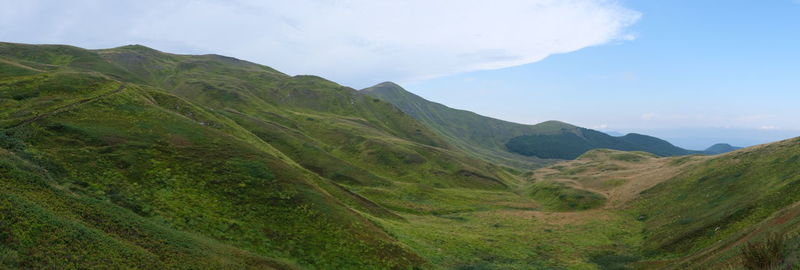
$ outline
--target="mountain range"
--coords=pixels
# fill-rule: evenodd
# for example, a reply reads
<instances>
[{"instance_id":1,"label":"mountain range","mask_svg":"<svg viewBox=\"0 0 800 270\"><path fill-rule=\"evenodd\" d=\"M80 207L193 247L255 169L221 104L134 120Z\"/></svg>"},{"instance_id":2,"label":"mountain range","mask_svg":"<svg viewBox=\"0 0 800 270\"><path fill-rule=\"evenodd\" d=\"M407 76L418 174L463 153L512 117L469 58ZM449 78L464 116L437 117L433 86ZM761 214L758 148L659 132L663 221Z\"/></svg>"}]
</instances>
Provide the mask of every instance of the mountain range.
<instances>
[{"instance_id":1,"label":"mountain range","mask_svg":"<svg viewBox=\"0 0 800 270\"><path fill-rule=\"evenodd\" d=\"M666 141L650 136L633 133L621 136L615 136L557 121L549 121L533 125L524 125L483 116L467 111L455 109L425 99L407 91L395 83L386 82L360 91L366 94L390 102L406 113L425 124L436 133L464 151L487 161L513 166L522 166L526 168L533 168L541 164L547 164L547 159L574 159L589 150L601 148L629 151L645 151L661 156L673 156L695 154L720 154L734 150L737 148L716 146L710 151L692 151L675 146Z\"/></svg>"},{"instance_id":2,"label":"mountain range","mask_svg":"<svg viewBox=\"0 0 800 270\"><path fill-rule=\"evenodd\" d=\"M359 91L312 75L290 76L268 67L220 55L177 55L137 45L91 51L71 46L0 43L0 267L14 269L629 269L723 269L744 267L750 243L757 252L764 241L781 234L775 265L787 266L797 261L800 242L800 139L796 138L715 155L697 155L652 137L635 134L617 137L555 121L527 126L494 119L428 102L389 82ZM709 152L725 152L735 147L722 145L709 148Z\"/></svg>"}]
</instances>

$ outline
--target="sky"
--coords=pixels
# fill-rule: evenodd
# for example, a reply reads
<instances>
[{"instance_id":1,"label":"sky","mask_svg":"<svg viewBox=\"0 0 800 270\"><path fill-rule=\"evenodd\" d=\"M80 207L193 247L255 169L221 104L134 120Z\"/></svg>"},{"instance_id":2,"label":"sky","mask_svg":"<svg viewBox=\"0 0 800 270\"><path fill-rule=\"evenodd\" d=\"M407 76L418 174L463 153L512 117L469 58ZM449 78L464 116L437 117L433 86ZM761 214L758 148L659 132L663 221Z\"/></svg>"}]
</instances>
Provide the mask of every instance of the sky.
<instances>
[{"instance_id":1,"label":"sky","mask_svg":"<svg viewBox=\"0 0 800 270\"><path fill-rule=\"evenodd\" d=\"M267 65L292 75L307 74L318 75L358 89L385 81L394 81L430 100L500 119L529 124L552 119L605 131L636 132L662 137L682 147L701 149L718 141L747 146L800 135L800 39L800 0L503 0L487 1L465 0L416 0L394 1L349 0L136 0L0 0L0 42L67 44L94 49L140 44L167 52L193 54L217 53Z\"/></svg>"},{"instance_id":2,"label":"sky","mask_svg":"<svg viewBox=\"0 0 800 270\"><path fill-rule=\"evenodd\" d=\"M493 117L523 123L534 123L554 119L600 130L622 132L638 132L663 138L677 145L693 149L702 149L718 141L745 146L800 136L800 44L800 2L788 0L668 1L632 0L621 2L624 7L641 13L640 19L625 31L635 39L609 42L570 53L554 55L535 63L497 70L470 72L406 84L408 88L426 98Z\"/></svg>"}]
</instances>

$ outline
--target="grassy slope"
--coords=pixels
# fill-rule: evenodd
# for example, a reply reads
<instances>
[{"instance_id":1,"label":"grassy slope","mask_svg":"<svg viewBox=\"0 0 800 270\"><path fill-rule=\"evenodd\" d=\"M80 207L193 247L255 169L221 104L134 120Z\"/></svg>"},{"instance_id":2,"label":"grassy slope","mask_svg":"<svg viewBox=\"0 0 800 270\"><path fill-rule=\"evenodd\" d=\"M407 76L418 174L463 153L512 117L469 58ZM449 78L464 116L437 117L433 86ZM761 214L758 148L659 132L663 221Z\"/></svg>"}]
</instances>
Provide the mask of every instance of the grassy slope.
<instances>
[{"instance_id":1,"label":"grassy slope","mask_svg":"<svg viewBox=\"0 0 800 270\"><path fill-rule=\"evenodd\" d=\"M749 148L729 153L693 166L683 174L644 193L642 199L634 205L634 209L647 217L645 236L648 240L643 249L645 254L668 260L698 254L703 255L683 262L690 263L731 263L730 259L744 242L761 238L769 231L798 232L800 217L791 210L800 199L800 139L795 138L781 142ZM777 218L774 222L768 221Z\"/></svg>"},{"instance_id":2,"label":"grassy slope","mask_svg":"<svg viewBox=\"0 0 800 270\"><path fill-rule=\"evenodd\" d=\"M80 268L106 265L119 256L151 256L156 267L193 267L157 255L164 249L199 264L238 267L315 267L323 269L405 267L425 265L438 268L475 265L504 266L517 268L589 265L583 252L600 249L613 241L606 237L568 237L557 232L581 232L573 226L553 221L529 223L503 211L537 214L540 205L527 195L514 193L523 184L500 167L468 157L392 105L313 76L290 77L268 68L220 56L187 56L166 54L136 45L92 52L71 47L1 44L2 59L28 71L2 77L2 146L11 160L34 166L46 183L48 196L40 198L21 191L25 181L34 181L31 175L4 171L7 196L21 199L6 203L8 211L24 203L39 206L46 219L9 211L5 222L4 263L23 266L72 264ZM46 233L21 230L25 225L60 226L60 221L81 224L98 236L81 243L75 236L61 238L67 247L87 246L83 257L67 259L47 245L29 245L30 241L46 244ZM132 221L122 229L85 217L87 201L98 202L94 211ZM499 229L497 236L462 226L461 218L449 215L474 216L472 223ZM154 244L139 242L140 236L118 240L116 230L134 230L153 237ZM121 242L108 259L97 255L107 246L102 239L116 239ZM442 232L454 225L469 238L453 239ZM65 215L60 201L74 199L75 214ZM520 229L553 232L540 236L518 237ZM429 249L441 241L450 241L446 250L432 254ZM516 241L502 249L484 241L487 237L496 241ZM619 229L608 228L575 235L603 235ZM463 257L479 251L486 252L482 257ZM594 227L595 222L588 221L577 228ZM217 256L196 255L203 249ZM537 248L525 251L535 240ZM190 238L184 241L168 240L181 237ZM509 226L495 223L502 218Z\"/></svg>"},{"instance_id":3,"label":"grassy slope","mask_svg":"<svg viewBox=\"0 0 800 270\"><path fill-rule=\"evenodd\" d=\"M800 182L800 139L795 139L749 148L717 156L693 156L660 158L644 153L595 150L587 153L576 160L537 170L533 175L533 183L528 187L531 194L538 195L551 186L570 187L602 195L607 201L603 207L594 211L610 211L626 217L622 220L637 221L640 232L640 245L621 254L638 258L632 267L647 269L669 268L674 269L738 269L738 254L745 243L764 239L771 233L787 234L790 239L787 245L796 245L800 240L800 199L798 189ZM576 201L571 191L565 194L550 195L549 209L580 209L581 205L593 205L592 196L586 196Z\"/></svg>"},{"instance_id":4,"label":"grassy slope","mask_svg":"<svg viewBox=\"0 0 800 270\"><path fill-rule=\"evenodd\" d=\"M290 269L291 265L264 257L206 237L180 231L158 221L145 218L111 202L65 188L52 180L43 168L24 160L5 150L0 150L0 189L0 262L3 268L47 268L56 266L62 269L101 269L113 265L156 269L173 268L221 268Z\"/></svg>"},{"instance_id":5,"label":"grassy slope","mask_svg":"<svg viewBox=\"0 0 800 270\"><path fill-rule=\"evenodd\" d=\"M467 111L459 110L426 100L405 90L392 82L386 82L362 90L363 93L391 102L405 112L426 124L448 141L471 154L492 162L520 168L537 168L553 162L536 158L557 159L574 159L590 149L606 148L629 151L644 151L663 156L687 155L694 152L677 147L657 138L638 134L630 134L620 137L610 136L604 133L556 121L549 121L534 125L524 125L486 117Z\"/></svg>"},{"instance_id":6,"label":"grassy slope","mask_svg":"<svg viewBox=\"0 0 800 270\"><path fill-rule=\"evenodd\" d=\"M419 265L423 261L351 209L381 216L386 210L301 166L285 154L225 115L230 108L215 108L201 105L171 94L146 76L129 71L106 61L95 53L64 46L34 46L3 44L1 49L4 60L37 67L41 72L2 78L3 147L23 161L40 165L46 179L53 179L53 188L125 209L168 228L206 237L241 248L238 252L285 259L302 266L364 268ZM43 263L62 265L56 253L19 244L13 240L24 236L35 240L47 236L36 232L15 231L13 225L27 222L41 226L54 226L50 220L22 216L3 225L11 231L4 246L23 257L22 266ZM437 143L413 131L404 139L387 135L404 131L378 127L372 132L387 136L381 140L405 141L414 146L425 145L432 148ZM42 210L46 215L60 217L61 213L48 207L54 202L44 200L29 202L46 206ZM8 172L3 180L34 181ZM55 257L37 259L25 254L34 252L50 254ZM469 169L453 164L453 178L464 182L456 172ZM122 92L110 93L120 86L123 79L129 82ZM69 222L87 222L83 216L67 218ZM101 63L70 62L82 57ZM91 260L77 260L81 267L90 267ZM409 117L401 126L414 128ZM104 66L101 73L86 67ZM363 118L351 117L344 120L365 122ZM263 104L264 115L269 113L270 104ZM225 93L206 91L211 94L239 94L232 91ZM87 254L100 253L95 249L86 249ZM65 242L72 245L80 244L69 238ZM11 191L9 196L28 197ZM203 245L197 244L190 249L205 249ZM436 148L440 152L451 154L448 149ZM176 243L162 242L162 246L172 246ZM104 231L98 224L93 228ZM394 109L384 103L383 108ZM404 117L395 112L393 117Z\"/></svg>"},{"instance_id":7,"label":"grassy slope","mask_svg":"<svg viewBox=\"0 0 800 270\"><path fill-rule=\"evenodd\" d=\"M537 134L541 133L552 134L556 133L563 127L570 127L563 123L552 121L533 126L514 123L486 117L467 111L453 109L443 105L426 100L407 91L394 83L386 82L360 91L366 94L390 102L405 112L424 123L448 141L469 153L492 162L520 168L537 168L553 162L532 157L528 157L508 152L504 144L511 138L527 134Z\"/></svg>"},{"instance_id":8,"label":"grassy slope","mask_svg":"<svg viewBox=\"0 0 800 270\"><path fill-rule=\"evenodd\" d=\"M472 158L488 155L460 152L467 139L443 138L388 103L314 76L288 76L269 68L226 57L170 55L136 45L94 52L66 46L0 45L0 175L0 261L4 266L98 268L111 264L147 268L212 266L220 268L404 268L519 269L542 268L596 269L641 260L640 266L678 264L718 266L727 264L742 241L762 238L769 231L797 232L799 222L794 187L797 174L797 140L710 157L659 158L647 153L594 150L574 160L531 172L524 182L501 167ZM564 124L549 121L539 126L541 132L559 133Z\"/></svg>"},{"instance_id":9,"label":"grassy slope","mask_svg":"<svg viewBox=\"0 0 800 270\"><path fill-rule=\"evenodd\" d=\"M537 134L527 135L511 138L506 145L509 150L523 155L536 156L548 158L575 159L589 150L602 148L626 151L643 151L662 156L675 156L693 154L698 152L686 150L675 146L666 141L650 136L632 133L619 137L614 137L598 131L578 127L571 129L564 129L560 134Z\"/></svg>"}]
</instances>

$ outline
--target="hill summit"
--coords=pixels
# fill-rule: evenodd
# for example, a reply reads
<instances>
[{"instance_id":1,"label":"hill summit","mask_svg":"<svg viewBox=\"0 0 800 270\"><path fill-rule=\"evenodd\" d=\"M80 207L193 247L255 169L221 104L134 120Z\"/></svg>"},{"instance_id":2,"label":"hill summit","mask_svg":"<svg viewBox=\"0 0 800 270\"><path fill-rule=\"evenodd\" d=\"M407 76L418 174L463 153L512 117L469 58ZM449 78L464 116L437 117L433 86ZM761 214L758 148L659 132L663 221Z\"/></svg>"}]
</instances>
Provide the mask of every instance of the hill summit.
<instances>
[{"instance_id":1,"label":"hill summit","mask_svg":"<svg viewBox=\"0 0 800 270\"><path fill-rule=\"evenodd\" d=\"M382 99L393 104L406 113L420 121L454 145L478 158L514 167L533 168L549 163L554 159L574 159L590 149L605 148L628 151L645 151L661 156L673 156L693 154L705 154L704 152L688 150L675 146L666 141L650 136L632 133L622 136L612 136L605 133L557 121L548 121L533 125L524 125L483 116L472 112L450 108L444 105L426 100L391 82L385 82L360 91L365 94ZM717 148L721 151L726 149Z\"/></svg>"}]
</instances>

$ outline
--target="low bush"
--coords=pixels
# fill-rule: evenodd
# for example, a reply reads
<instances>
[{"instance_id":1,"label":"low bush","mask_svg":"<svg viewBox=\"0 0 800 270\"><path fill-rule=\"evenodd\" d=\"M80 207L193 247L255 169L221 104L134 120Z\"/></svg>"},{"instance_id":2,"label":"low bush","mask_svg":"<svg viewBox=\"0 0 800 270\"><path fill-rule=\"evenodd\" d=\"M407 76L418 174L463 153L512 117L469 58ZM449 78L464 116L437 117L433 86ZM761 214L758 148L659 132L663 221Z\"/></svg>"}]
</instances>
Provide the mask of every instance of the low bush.
<instances>
[{"instance_id":1,"label":"low bush","mask_svg":"<svg viewBox=\"0 0 800 270\"><path fill-rule=\"evenodd\" d=\"M750 242L745 245L741 252L741 260L744 267L748 269L776 269L784 263L786 256L786 239L785 235L776 233L768 236L764 241L758 242Z\"/></svg>"}]
</instances>

